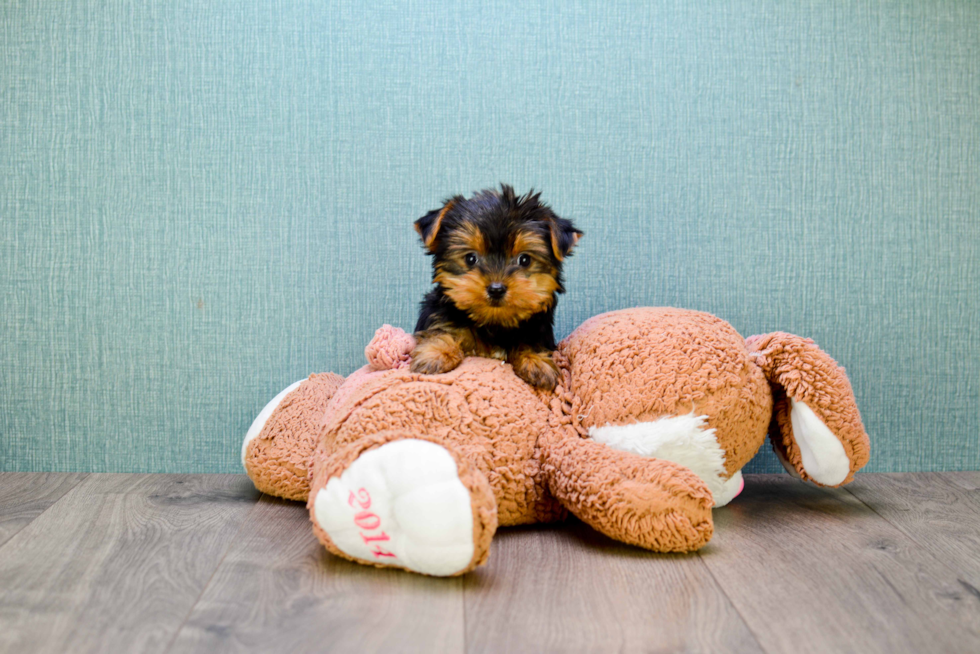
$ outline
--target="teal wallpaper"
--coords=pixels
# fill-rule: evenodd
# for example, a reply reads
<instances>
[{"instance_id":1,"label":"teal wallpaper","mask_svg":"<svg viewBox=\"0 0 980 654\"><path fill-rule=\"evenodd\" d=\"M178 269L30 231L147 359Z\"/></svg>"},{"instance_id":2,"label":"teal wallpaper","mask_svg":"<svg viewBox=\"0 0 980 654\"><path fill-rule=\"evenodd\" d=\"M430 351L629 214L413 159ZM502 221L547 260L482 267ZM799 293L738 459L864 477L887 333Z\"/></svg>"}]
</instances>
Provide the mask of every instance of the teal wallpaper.
<instances>
[{"instance_id":1,"label":"teal wallpaper","mask_svg":"<svg viewBox=\"0 0 980 654\"><path fill-rule=\"evenodd\" d=\"M980 3L720 0L716 2L396 1L386 3L174 0L121 1L4 2L0 18L0 470L237 472L241 439L255 414L282 387L317 370L349 373L361 364L363 346L382 322L411 328L429 273L410 223L445 197L506 181L523 190L533 187L587 233L567 267L568 291L559 308L559 336L595 313L635 305L672 305L711 311L731 321L744 335L780 329L812 337L848 369L874 447L869 471L980 469ZM752 472L779 469L767 450L750 465Z\"/></svg>"}]
</instances>

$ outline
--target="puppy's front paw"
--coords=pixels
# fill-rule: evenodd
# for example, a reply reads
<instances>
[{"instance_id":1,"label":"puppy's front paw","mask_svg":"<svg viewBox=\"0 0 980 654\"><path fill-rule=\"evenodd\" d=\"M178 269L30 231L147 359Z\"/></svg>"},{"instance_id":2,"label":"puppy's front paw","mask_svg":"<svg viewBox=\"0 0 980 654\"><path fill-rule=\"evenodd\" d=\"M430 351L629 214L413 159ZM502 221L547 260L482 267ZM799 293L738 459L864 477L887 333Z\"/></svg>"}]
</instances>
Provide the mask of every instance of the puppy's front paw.
<instances>
[{"instance_id":1,"label":"puppy's front paw","mask_svg":"<svg viewBox=\"0 0 980 654\"><path fill-rule=\"evenodd\" d=\"M553 390L558 382L559 375L557 367L552 358L550 352L544 351L536 351L530 348L519 348L511 354L509 360L518 376L532 386L546 390Z\"/></svg>"},{"instance_id":2,"label":"puppy's front paw","mask_svg":"<svg viewBox=\"0 0 980 654\"><path fill-rule=\"evenodd\" d=\"M449 333L438 333L421 339L411 354L411 363L410 368L412 372L426 374L437 374L447 372L454 369L462 362L464 355L463 351L459 344Z\"/></svg>"}]
</instances>

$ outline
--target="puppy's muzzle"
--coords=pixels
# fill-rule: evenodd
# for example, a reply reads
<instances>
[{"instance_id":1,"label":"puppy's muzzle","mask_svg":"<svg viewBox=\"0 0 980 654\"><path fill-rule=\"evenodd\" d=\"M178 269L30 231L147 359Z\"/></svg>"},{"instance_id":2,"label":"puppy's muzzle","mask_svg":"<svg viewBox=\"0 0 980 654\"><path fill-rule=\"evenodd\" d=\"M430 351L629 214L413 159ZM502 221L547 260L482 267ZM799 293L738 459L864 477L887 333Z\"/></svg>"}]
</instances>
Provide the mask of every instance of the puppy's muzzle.
<instances>
[{"instance_id":1,"label":"puppy's muzzle","mask_svg":"<svg viewBox=\"0 0 980 654\"><path fill-rule=\"evenodd\" d=\"M507 294L507 286L500 282L493 282L488 285L486 291L487 295L491 300L498 301L502 299Z\"/></svg>"}]
</instances>

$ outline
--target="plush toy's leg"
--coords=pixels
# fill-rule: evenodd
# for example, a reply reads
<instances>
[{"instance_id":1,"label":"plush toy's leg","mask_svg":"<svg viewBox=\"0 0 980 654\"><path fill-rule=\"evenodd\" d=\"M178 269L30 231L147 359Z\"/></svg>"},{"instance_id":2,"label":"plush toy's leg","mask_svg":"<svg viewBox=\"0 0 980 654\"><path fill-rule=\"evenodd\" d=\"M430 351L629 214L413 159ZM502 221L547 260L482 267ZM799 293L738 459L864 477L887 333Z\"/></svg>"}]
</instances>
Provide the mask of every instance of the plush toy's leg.
<instances>
[{"instance_id":1,"label":"plush toy's leg","mask_svg":"<svg viewBox=\"0 0 980 654\"><path fill-rule=\"evenodd\" d=\"M308 505L318 538L333 553L361 563L394 567L436 576L459 575L487 561L490 542L497 526L496 504L492 490L485 476L450 444L427 438L394 431L385 431L357 441L317 465Z\"/></svg>"},{"instance_id":2,"label":"plush toy's leg","mask_svg":"<svg viewBox=\"0 0 980 654\"><path fill-rule=\"evenodd\" d=\"M306 501L309 491L309 479L308 470L321 420L329 402L345 378L332 373L313 374L307 379L298 381L280 392L259 414L248 431L242 446L242 462L247 474L260 492L289 499Z\"/></svg>"},{"instance_id":3,"label":"plush toy's leg","mask_svg":"<svg viewBox=\"0 0 980 654\"><path fill-rule=\"evenodd\" d=\"M781 332L747 338L746 344L753 359L760 367L774 390L774 411L779 433L770 434L774 449L786 469L792 474L824 486L839 486L852 480L855 472L868 462L870 447L849 381L843 369L811 340Z\"/></svg>"},{"instance_id":4,"label":"plush toy's leg","mask_svg":"<svg viewBox=\"0 0 980 654\"><path fill-rule=\"evenodd\" d=\"M688 468L672 462L613 449L595 441L568 435L555 437L547 443L546 468L552 494L572 513L597 530L617 540L661 552L684 552L698 549L708 542L713 532L711 512L713 502L711 492L703 481Z\"/></svg>"}]
</instances>

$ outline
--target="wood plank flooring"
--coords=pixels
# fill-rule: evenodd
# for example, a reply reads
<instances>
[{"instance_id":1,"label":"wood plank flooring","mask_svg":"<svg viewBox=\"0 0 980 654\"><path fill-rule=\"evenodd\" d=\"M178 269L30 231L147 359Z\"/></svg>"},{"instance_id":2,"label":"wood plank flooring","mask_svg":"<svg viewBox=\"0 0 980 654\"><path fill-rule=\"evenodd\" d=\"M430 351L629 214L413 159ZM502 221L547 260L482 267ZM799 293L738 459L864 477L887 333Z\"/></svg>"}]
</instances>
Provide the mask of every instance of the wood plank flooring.
<instances>
[{"instance_id":1,"label":"wood plank flooring","mask_svg":"<svg viewBox=\"0 0 980 654\"><path fill-rule=\"evenodd\" d=\"M499 530L488 565L462 578L440 579L355 565L331 556L315 541L304 506L257 494L245 476L0 473L0 652L538 652L980 652L980 472L859 475L846 489L821 489L781 475L747 476L745 492L727 507L715 511L716 533L708 547L692 555L655 555L611 541L573 520L564 524Z\"/></svg>"}]
</instances>

